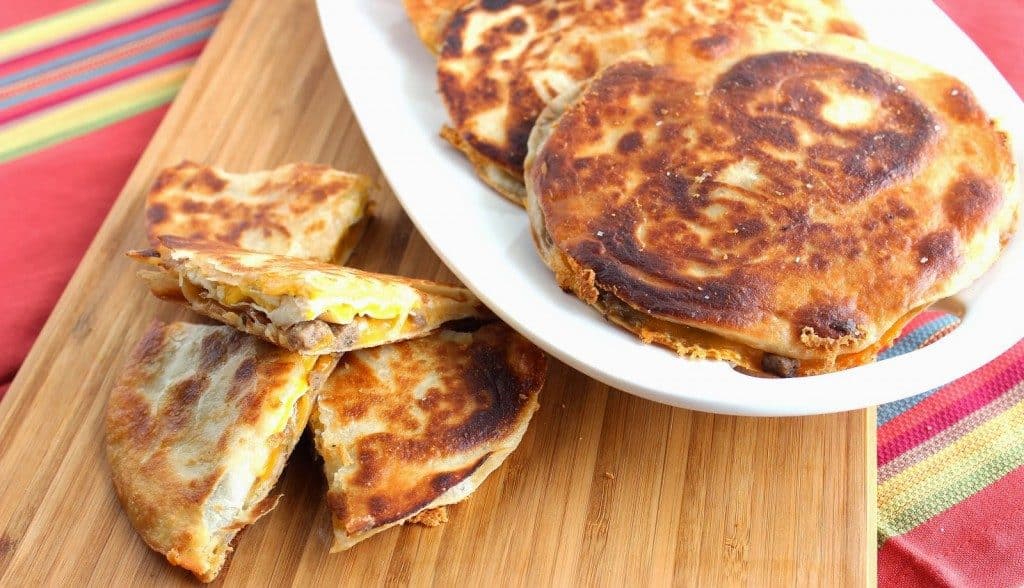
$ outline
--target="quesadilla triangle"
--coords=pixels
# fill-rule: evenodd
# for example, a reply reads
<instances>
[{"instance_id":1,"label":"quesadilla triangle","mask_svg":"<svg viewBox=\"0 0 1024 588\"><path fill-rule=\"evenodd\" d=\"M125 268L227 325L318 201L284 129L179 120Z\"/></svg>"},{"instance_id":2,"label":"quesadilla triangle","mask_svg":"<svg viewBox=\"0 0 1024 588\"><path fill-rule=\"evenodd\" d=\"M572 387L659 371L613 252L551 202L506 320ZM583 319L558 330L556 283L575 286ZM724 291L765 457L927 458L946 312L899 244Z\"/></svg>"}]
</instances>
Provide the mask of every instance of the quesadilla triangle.
<instances>
[{"instance_id":1,"label":"quesadilla triangle","mask_svg":"<svg viewBox=\"0 0 1024 588\"><path fill-rule=\"evenodd\" d=\"M428 334L450 321L491 316L488 310L466 289L432 282L378 274L307 260L247 251L219 243L162 236L160 248L128 253L158 269L139 273L158 297L185 302L195 311L294 351L306 354L336 353L391 343Z\"/></svg>"},{"instance_id":2,"label":"quesadilla triangle","mask_svg":"<svg viewBox=\"0 0 1024 588\"><path fill-rule=\"evenodd\" d=\"M160 235L174 235L188 238L222 242L252 251L292 256L342 264L347 260L362 234L369 216L371 180L364 176L335 170L323 165L304 163L289 164L271 170L239 174L229 173L215 167L185 161L160 173L147 197L145 213L149 240L155 246Z\"/></svg>"},{"instance_id":3,"label":"quesadilla triangle","mask_svg":"<svg viewBox=\"0 0 1024 588\"><path fill-rule=\"evenodd\" d=\"M334 533L332 552L342 551L379 532L419 516L439 514L434 509L465 500L519 444L538 405L538 397L546 376L546 355L502 322L491 322L470 333L446 329L424 338L346 354L325 384L310 421L318 453L323 457ZM445 517L426 517L435 522L443 521Z\"/></svg>"},{"instance_id":4,"label":"quesadilla triangle","mask_svg":"<svg viewBox=\"0 0 1024 588\"><path fill-rule=\"evenodd\" d=\"M667 60L624 59L552 102L532 132L526 166L528 209L535 246L561 285L646 342L660 343L688 357L722 359L751 370L782 376L814 375L870 363L924 307L964 290L994 264L1016 230L1021 194L1009 136L983 111L971 90L958 80L931 67L848 36L748 30L720 39L724 48L712 56L690 47Z\"/></svg>"},{"instance_id":5,"label":"quesadilla triangle","mask_svg":"<svg viewBox=\"0 0 1024 588\"><path fill-rule=\"evenodd\" d=\"M106 451L116 493L133 526L151 548L164 555L171 564L185 568L205 583L213 580L224 566L239 531L275 507L278 498L270 493L306 424L318 389L337 362L337 356L300 356L229 327L155 321L135 348L109 398L106 419Z\"/></svg>"}]
</instances>

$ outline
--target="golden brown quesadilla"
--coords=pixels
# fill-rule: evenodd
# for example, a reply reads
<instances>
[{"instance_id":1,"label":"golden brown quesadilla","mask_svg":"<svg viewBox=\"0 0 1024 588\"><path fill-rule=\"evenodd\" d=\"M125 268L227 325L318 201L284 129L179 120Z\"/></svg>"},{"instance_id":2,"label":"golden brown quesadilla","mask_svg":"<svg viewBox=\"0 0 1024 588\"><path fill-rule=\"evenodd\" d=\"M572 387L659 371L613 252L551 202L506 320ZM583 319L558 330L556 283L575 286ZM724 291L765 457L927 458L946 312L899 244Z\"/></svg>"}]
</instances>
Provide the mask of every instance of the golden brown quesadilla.
<instances>
[{"instance_id":1,"label":"golden brown quesadilla","mask_svg":"<svg viewBox=\"0 0 1024 588\"><path fill-rule=\"evenodd\" d=\"M861 35L840 0L475 0L458 9L448 22L438 63L438 85L452 123L441 135L468 157L482 179L500 193L518 204L524 204L523 167L529 134L544 108L558 95L633 51L670 52L692 47L701 54L714 55L728 49L732 32L761 26L777 30L803 30Z\"/></svg>"},{"instance_id":2,"label":"golden brown quesadilla","mask_svg":"<svg viewBox=\"0 0 1024 588\"><path fill-rule=\"evenodd\" d=\"M336 353L385 344L425 335L450 321L487 316L490 312L466 289L437 283L372 273L313 261L241 250L224 244L163 236L160 249L132 252L128 254L156 268L140 273L157 296L186 303L195 311L294 351L306 354Z\"/></svg>"},{"instance_id":3,"label":"golden brown quesadilla","mask_svg":"<svg viewBox=\"0 0 1024 588\"><path fill-rule=\"evenodd\" d=\"M173 564L187 569L207 583L216 577L231 552L237 533L274 507L278 498L270 493L306 424L318 389L336 363L336 356L301 356L225 326L211 326L180 323L167 324L154 322L129 358L109 400L106 421L106 446L113 482L122 506L143 540Z\"/></svg>"},{"instance_id":4,"label":"golden brown quesadilla","mask_svg":"<svg viewBox=\"0 0 1024 588\"><path fill-rule=\"evenodd\" d=\"M443 330L424 338L348 353L325 384L310 419L317 449L322 457L329 486L328 497L334 528L334 551L344 550L372 535L434 509L463 500L517 447L538 404L537 398L545 378L547 356L503 323L493 322L471 332ZM440 522L435 510L424 523Z\"/></svg>"},{"instance_id":5,"label":"golden brown quesadilla","mask_svg":"<svg viewBox=\"0 0 1024 588\"><path fill-rule=\"evenodd\" d=\"M247 250L344 264L363 232L368 216L370 179L364 176L338 171L323 165L304 163L287 164L272 170L239 174L229 173L215 167L185 161L160 173L147 197L146 208L147 233L152 244L157 246L159 235L170 235L226 243Z\"/></svg>"},{"instance_id":6,"label":"golden brown quesadilla","mask_svg":"<svg viewBox=\"0 0 1024 588\"><path fill-rule=\"evenodd\" d=\"M844 35L813 36L762 31L734 35L715 56L688 49L666 62L626 59L557 99L541 117L531 137L527 168L528 207L536 245L560 284L645 341L663 344L686 356L724 359L746 368L788 376L821 373L870 362L923 307L966 288L993 264L1014 230L1020 196L1009 138L985 113L963 83L932 68Z\"/></svg>"}]
</instances>

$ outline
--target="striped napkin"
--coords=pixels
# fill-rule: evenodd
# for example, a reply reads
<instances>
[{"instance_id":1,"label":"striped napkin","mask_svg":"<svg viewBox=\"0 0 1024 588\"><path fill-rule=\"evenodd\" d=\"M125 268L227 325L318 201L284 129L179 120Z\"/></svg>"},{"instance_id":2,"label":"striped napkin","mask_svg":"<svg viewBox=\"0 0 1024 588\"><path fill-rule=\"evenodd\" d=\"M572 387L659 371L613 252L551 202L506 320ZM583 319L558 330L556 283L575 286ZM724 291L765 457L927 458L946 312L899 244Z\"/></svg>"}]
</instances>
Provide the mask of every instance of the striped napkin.
<instances>
[{"instance_id":1,"label":"striped napkin","mask_svg":"<svg viewBox=\"0 0 1024 588\"><path fill-rule=\"evenodd\" d=\"M878 504L879 586L1024 586L1024 339L999 358L949 385L878 408ZM902 336L883 357L890 357L927 345L955 329L958 321L953 315L928 310L910 323Z\"/></svg>"},{"instance_id":2,"label":"striped napkin","mask_svg":"<svg viewBox=\"0 0 1024 588\"><path fill-rule=\"evenodd\" d=\"M86 2L67 0L0 0L0 274L6 289L0 300L0 395L5 390L124 183L226 7L227 2L206 0L109 0Z\"/></svg>"},{"instance_id":3,"label":"striped napkin","mask_svg":"<svg viewBox=\"0 0 1024 588\"><path fill-rule=\"evenodd\" d=\"M0 164L105 126L170 101L176 93L217 22L227 3L218 1L123 0L87 3L52 17L7 31L0 40Z\"/></svg>"}]
</instances>

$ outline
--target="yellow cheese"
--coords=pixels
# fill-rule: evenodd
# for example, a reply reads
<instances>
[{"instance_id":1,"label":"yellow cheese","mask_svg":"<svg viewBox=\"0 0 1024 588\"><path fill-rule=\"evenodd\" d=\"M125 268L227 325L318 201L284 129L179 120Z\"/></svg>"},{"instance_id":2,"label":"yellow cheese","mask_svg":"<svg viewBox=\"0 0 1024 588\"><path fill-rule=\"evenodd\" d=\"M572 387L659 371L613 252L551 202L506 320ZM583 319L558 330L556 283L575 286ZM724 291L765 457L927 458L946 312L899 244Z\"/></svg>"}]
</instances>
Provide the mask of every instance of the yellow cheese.
<instances>
[{"instance_id":1,"label":"yellow cheese","mask_svg":"<svg viewBox=\"0 0 1024 588\"><path fill-rule=\"evenodd\" d=\"M400 302L382 302L371 297L362 297L363 302L333 302L325 299L328 295L320 296L314 295L302 306L303 310L301 320L321 319L336 324L349 324L358 316L365 316L378 319L392 319L406 314L410 309L407 305ZM281 305L281 301L254 291L235 286L219 286L220 303L226 306L232 306L247 302L256 304L266 312L270 312Z\"/></svg>"},{"instance_id":2,"label":"yellow cheese","mask_svg":"<svg viewBox=\"0 0 1024 588\"><path fill-rule=\"evenodd\" d=\"M216 295L220 303L226 306L232 306L246 302L254 303L268 309L277 304L277 300L263 296L261 293L245 289L239 286L216 284Z\"/></svg>"},{"instance_id":3,"label":"yellow cheese","mask_svg":"<svg viewBox=\"0 0 1024 588\"><path fill-rule=\"evenodd\" d=\"M305 274L285 287L271 287L256 277L236 284L228 284L208 279L200 275L188 275L185 283L205 290L207 296L228 307L235 307L241 304L250 304L265 314L275 323L285 325L317 319L340 325L351 324L358 316L402 324L408 314L421 305L421 296L412 286L356 276L328 275L313 271Z\"/></svg>"},{"instance_id":4,"label":"yellow cheese","mask_svg":"<svg viewBox=\"0 0 1024 588\"><path fill-rule=\"evenodd\" d=\"M282 407L280 419L270 434L275 435L285 430L293 414L297 423L303 423L307 421L312 408L312 403L307 393L309 388L308 378L319 357L315 356L303 356L301 361L303 370L291 380L287 395L282 398ZM276 447L272 449L266 463L257 477L256 486L273 474L282 455L282 448L289 444L283 442ZM287 409L294 406L294 411Z\"/></svg>"},{"instance_id":5,"label":"yellow cheese","mask_svg":"<svg viewBox=\"0 0 1024 588\"><path fill-rule=\"evenodd\" d=\"M230 306L238 304L248 299L244 291L240 288L232 286L223 286L223 298L220 302L225 305Z\"/></svg>"},{"instance_id":6,"label":"yellow cheese","mask_svg":"<svg viewBox=\"0 0 1024 588\"><path fill-rule=\"evenodd\" d=\"M399 304L383 304L372 302L357 307L346 303L330 305L319 318L337 324L347 324L352 322L358 314L378 319L391 319L403 314L404 308Z\"/></svg>"},{"instance_id":7,"label":"yellow cheese","mask_svg":"<svg viewBox=\"0 0 1024 588\"><path fill-rule=\"evenodd\" d=\"M286 387L286 391L281 398L281 405L279 419L269 434L276 434L284 430L288 423L293 411L289 409L296 404L309 389L309 373L313 368L319 356L303 356L301 360L302 364L302 370L292 376Z\"/></svg>"},{"instance_id":8,"label":"yellow cheese","mask_svg":"<svg viewBox=\"0 0 1024 588\"><path fill-rule=\"evenodd\" d=\"M358 341L358 345L363 346L372 346L382 341L387 340L395 329L401 325L404 321L404 320L394 320L367 322L365 327L359 334Z\"/></svg>"}]
</instances>

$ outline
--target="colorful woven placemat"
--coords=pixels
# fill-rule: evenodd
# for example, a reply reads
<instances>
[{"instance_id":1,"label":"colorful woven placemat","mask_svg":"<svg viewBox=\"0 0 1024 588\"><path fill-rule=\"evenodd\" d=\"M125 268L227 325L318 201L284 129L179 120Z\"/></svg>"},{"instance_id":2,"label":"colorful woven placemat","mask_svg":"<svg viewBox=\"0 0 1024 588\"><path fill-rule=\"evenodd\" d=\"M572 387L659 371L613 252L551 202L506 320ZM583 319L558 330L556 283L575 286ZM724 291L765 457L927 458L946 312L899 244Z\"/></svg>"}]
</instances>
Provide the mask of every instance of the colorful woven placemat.
<instances>
[{"instance_id":1,"label":"colorful woven placemat","mask_svg":"<svg viewBox=\"0 0 1024 588\"><path fill-rule=\"evenodd\" d=\"M882 586L1017 586L1024 583L1024 431L1024 340L994 361L952 383L932 391L878 408L878 505L879 581ZM959 321L950 314L928 311L910 323L899 341L886 354L887 358L927 345L954 329Z\"/></svg>"},{"instance_id":2,"label":"colorful woven placemat","mask_svg":"<svg viewBox=\"0 0 1024 588\"><path fill-rule=\"evenodd\" d=\"M0 11L0 273L6 292L0 299L0 392L1 396L81 257L228 3L210 0L49 0L5 3ZM1023 341L994 362L950 385L878 408L879 583L884 586L1017 586L1024 582L1024 348ZM939 2L984 48L1020 92L1024 87L1024 44L1019 31L1024 18L1023 0L943 0ZM912 321L886 358L924 346L956 327L956 317L930 311Z\"/></svg>"}]
</instances>

